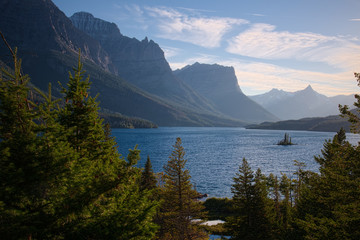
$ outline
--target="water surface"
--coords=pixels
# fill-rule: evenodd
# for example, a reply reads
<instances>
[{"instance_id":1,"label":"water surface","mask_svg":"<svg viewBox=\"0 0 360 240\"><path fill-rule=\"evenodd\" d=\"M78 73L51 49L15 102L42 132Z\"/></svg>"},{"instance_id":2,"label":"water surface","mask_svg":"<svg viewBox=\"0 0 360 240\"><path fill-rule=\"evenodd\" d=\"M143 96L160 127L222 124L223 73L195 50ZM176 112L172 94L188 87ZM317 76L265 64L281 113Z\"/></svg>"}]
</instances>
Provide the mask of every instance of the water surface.
<instances>
[{"instance_id":1,"label":"water surface","mask_svg":"<svg viewBox=\"0 0 360 240\"><path fill-rule=\"evenodd\" d=\"M141 168L144 164L148 155L149 155L155 172L163 172L163 166L167 163L177 137L182 138L182 144L186 151L185 159L188 160L186 165L189 170L192 177L192 181L198 191L202 193L206 193L213 197L231 197L231 186L234 177L243 158L246 158L254 172L258 167L266 174L273 173L279 175L283 173L291 175L295 169L293 160L297 160L306 163L308 169L314 171L318 171L318 166L314 159L314 155L320 155L325 140L332 138L336 133L322 132L294 131L270 130L259 130L236 128L163 127L156 129L113 129L112 133L115 137L119 147L119 152L126 157L129 148L133 148L137 144L141 152L141 161L138 163ZM289 133L292 140L297 145L287 146L279 146L275 144L284 137L285 132ZM351 143L356 144L360 139L359 135L347 134L347 138Z\"/></svg>"}]
</instances>

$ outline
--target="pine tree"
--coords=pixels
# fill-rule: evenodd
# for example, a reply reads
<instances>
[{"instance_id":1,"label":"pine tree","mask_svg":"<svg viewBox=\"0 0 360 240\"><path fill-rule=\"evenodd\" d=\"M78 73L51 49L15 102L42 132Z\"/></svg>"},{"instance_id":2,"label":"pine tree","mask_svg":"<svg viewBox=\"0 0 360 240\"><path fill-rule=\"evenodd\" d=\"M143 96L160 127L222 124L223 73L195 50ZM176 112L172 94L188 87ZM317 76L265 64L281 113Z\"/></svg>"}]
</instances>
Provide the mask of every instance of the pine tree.
<instances>
[{"instance_id":1,"label":"pine tree","mask_svg":"<svg viewBox=\"0 0 360 240\"><path fill-rule=\"evenodd\" d=\"M142 173L141 178L140 186L141 190L152 190L156 188L157 181L154 173L152 167L152 166L149 155L148 157L147 155L147 161L146 161L144 169Z\"/></svg>"},{"instance_id":2,"label":"pine tree","mask_svg":"<svg viewBox=\"0 0 360 240\"><path fill-rule=\"evenodd\" d=\"M98 115L98 103L87 94L90 86L88 79L83 81L80 59L73 78L71 74L68 88L64 90L66 101L58 106L51 95L51 84L47 95L38 90L38 94L43 98L40 104L29 101L28 77L21 74L21 63L14 54L14 74L4 73L0 80L0 175L1 179L0 192L0 233L3 238L12 239L151 239L158 228L152 221L158 203L150 199L148 194L140 192L138 184L141 174L140 170L134 166L140 158L138 149L131 150L126 161L119 155L113 138L106 134L101 120Z\"/></svg>"},{"instance_id":3,"label":"pine tree","mask_svg":"<svg viewBox=\"0 0 360 240\"><path fill-rule=\"evenodd\" d=\"M198 228L198 223L193 221L195 219L201 217L203 207L201 203L197 200L198 194L194 189L190 181L190 176L189 172L185 167L187 160L184 159L185 151L181 144L181 139L177 137L175 145L173 145L174 149L169 159L168 163L164 166L165 174L164 176L165 180L165 184L162 191L162 200L163 202L161 208L161 229L159 235L159 239L177 239L181 240L206 239L207 235Z\"/></svg>"},{"instance_id":4,"label":"pine tree","mask_svg":"<svg viewBox=\"0 0 360 240\"><path fill-rule=\"evenodd\" d=\"M286 174L282 174L282 178L281 179L279 188L282 196L283 196L283 198L281 202L281 206L282 224L282 232L285 237L284 239L288 238L287 235L290 231L290 225L292 217L291 192L292 191L291 186L291 179L288 178Z\"/></svg>"},{"instance_id":5,"label":"pine tree","mask_svg":"<svg viewBox=\"0 0 360 240\"><path fill-rule=\"evenodd\" d=\"M244 158L241 165L239 167L239 171L234 178L234 183L232 186L233 200L234 216L227 219L226 226L230 232L233 239L269 239L271 236L270 207L270 203L267 198L268 192L265 179L259 168L255 175L254 174L245 158Z\"/></svg>"},{"instance_id":6,"label":"pine tree","mask_svg":"<svg viewBox=\"0 0 360 240\"><path fill-rule=\"evenodd\" d=\"M299 235L306 239L360 239L360 231L358 227L360 224L360 160L360 147L359 142L355 147L346 141L346 135L344 129L340 129L333 139L325 142L322 152L322 156L315 157L316 162L320 165L319 174L314 173L306 179L304 186L301 190L301 194L296 209L296 218L295 220ZM352 126L351 130L355 133L360 133L360 119L357 113L350 112L348 106L338 106L343 117L347 117ZM355 94L356 101L354 104L358 109L360 106L360 95ZM360 85L360 73L355 73L359 87Z\"/></svg>"},{"instance_id":7,"label":"pine tree","mask_svg":"<svg viewBox=\"0 0 360 240\"><path fill-rule=\"evenodd\" d=\"M339 109L342 116L348 118L348 121L352 124L351 127L351 131L354 133L360 133L360 115L359 117L360 109L360 96L359 94L355 94L355 99L357 100L353 103L356 108L357 113L352 113L354 112L350 111L348 106L346 104L345 106L339 105ZM354 73L356 80L357 78L358 85L360 88L360 73Z\"/></svg>"},{"instance_id":8,"label":"pine tree","mask_svg":"<svg viewBox=\"0 0 360 240\"><path fill-rule=\"evenodd\" d=\"M89 77L83 78L84 72L79 58L78 66L74 69L74 75L70 74L70 78L67 88L62 88L65 96L65 106L59 113L60 124L65 128L65 135L72 148L78 155L78 159L69 165L71 174L65 183L70 193L63 205L67 212L62 223L69 229L66 233L66 238L78 238L82 236L99 239L147 239L154 235L156 227L151 221L157 204L149 200L148 195L140 193L138 183L140 176L140 170L134 166L140 158L138 149L131 150L126 161L120 156L116 149L116 145L113 138L109 137L102 120L98 113L99 108L95 98L91 97L89 93L90 86Z\"/></svg>"},{"instance_id":9,"label":"pine tree","mask_svg":"<svg viewBox=\"0 0 360 240\"><path fill-rule=\"evenodd\" d=\"M301 230L305 238L309 238L310 236L314 239L359 239L360 233L358 227L360 223L360 205L359 201L360 195L360 150L359 146L353 146L345 140L341 131L339 131L339 135L335 135L332 141L326 141L321 156L314 158L320 165L320 174L315 174L308 180L310 180L302 190L302 194L297 206L297 225Z\"/></svg>"}]
</instances>

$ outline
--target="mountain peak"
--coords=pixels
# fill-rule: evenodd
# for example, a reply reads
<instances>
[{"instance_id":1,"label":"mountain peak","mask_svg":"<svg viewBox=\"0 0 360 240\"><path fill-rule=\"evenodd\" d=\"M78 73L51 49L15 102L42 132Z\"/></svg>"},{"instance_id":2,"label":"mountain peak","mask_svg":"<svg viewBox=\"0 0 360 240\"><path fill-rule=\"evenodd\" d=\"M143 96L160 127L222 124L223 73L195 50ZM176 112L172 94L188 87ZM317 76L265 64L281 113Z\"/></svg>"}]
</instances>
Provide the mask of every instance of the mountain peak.
<instances>
[{"instance_id":1,"label":"mountain peak","mask_svg":"<svg viewBox=\"0 0 360 240\"><path fill-rule=\"evenodd\" d=\"M142 41L142 43L147 43L145 44L149 43L148 37L145 37Z\"/></svg>"},{"instance_id":2,"label":"mountain peak","mask_svg":"<svg viewBox=\"0 0 360 240\"><path fill-rule=\"evenodd\" d=\"M116 24L115 23L111 23L95 17L90 13L81 11L83 12L78 12L73 14L70 18L75 27L83 31L84 31L91 36L97 39L100 39L100 43L104 38L112 38L116 39L120 37L121 35L120 31Z\"/></svg>"},{"instance_id":3,"label":"mountain peak","mask_svg":"<svg viewBox=\"0 0 360 240\"><path fill-rule=\"evenodd\" d=\"M308 91L314 91L310 84L303 90Z\"/></svg>"},{"instance_id":4,"label":"mountain peak","mask_svg":"<svg viewBox=\"0 0 360 240\"><path fill-rule=\"evenodd\" d=\"M77 12L72 15L74 16L85 17L94 18L94 17L91 13L83 11L79 11L81 12Z\"/></svg>"}]
</instances>

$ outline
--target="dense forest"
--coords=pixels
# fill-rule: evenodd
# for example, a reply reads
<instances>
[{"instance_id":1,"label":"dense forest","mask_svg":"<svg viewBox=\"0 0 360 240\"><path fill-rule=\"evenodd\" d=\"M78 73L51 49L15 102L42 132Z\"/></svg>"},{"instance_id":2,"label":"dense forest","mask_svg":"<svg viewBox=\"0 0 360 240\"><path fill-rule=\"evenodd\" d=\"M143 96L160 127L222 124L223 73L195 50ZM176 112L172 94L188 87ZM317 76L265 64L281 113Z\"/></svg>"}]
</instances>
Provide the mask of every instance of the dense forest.
<instances>
[{"instance_id":1,"label":"dense forest","mask_svg":"<svg viewBox=\"0 0 360 240\"><path fill-rule=\"evenodd\" d=\"M83 69L80 59L70 74L68 84L62 87L63 99L54 99L51 94L51 84L47 93L30 87L30 78L21 72L21 60L17 59L16 49L12 54L14 61L13 72L3 69L0 79L0 235L3 239L191 239L207 239L210 233L229 236L233 239L360 239L360 145L354 146L347 142L345 131L341 128L333 139L325 142L321 157L316 155L315 160L320 166L319 173L305 171L303 162L294 162L298 169L292 176L263 175L260 169L253 171L246 159L242 160L232 186L233 199L208 199L203 202L191 183L190 173L186 168L185 150L182 146L181 139L177 138L163 173L154 173L149 156L143 170L135 166L140 159L140 150L135 146L125 158L118 153L115 141L108 126L100 116L97 98L89 96L90 82ZM345 107L340 108L342 115L349 118L354 133L360 133L360 118ZM209 227L201 224L205 219L224 219L226 224ZM42 101L36 101L32 98L34 90L41 97ZM360 96L356 95L355 107L360 107ZM360 85L360 74L355 75Z\"/></svg>"}]
</instances>

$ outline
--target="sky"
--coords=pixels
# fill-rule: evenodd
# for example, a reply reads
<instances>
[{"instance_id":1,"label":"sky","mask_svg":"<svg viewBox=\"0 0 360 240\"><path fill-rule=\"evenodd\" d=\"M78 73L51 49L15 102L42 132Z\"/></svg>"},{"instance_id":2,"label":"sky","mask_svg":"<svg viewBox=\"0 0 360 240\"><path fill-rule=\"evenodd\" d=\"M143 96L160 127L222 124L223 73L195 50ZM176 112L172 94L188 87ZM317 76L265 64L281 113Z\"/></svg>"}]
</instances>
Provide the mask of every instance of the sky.
<instances>
[{"instance_id":1,"label":"sky","mask_svg":"<svg viewBox=\"0 0 360 240\"><path fill-rule=\"evenodd\" d=\"M147 37L157 43L163 49L166 58L173 70L196 63L217 64L227 66L233 66L241 89L247 95L254 95L264 93L274 88L292 92L304 89L310 84L314 90L328 96L360 92L353 72L360 72L360 0L74 0L52 0L69 18L74 12L85 11L91 13L94 17L115 23L123 35L141 40Z\"/></svg>"}]
</instances>

